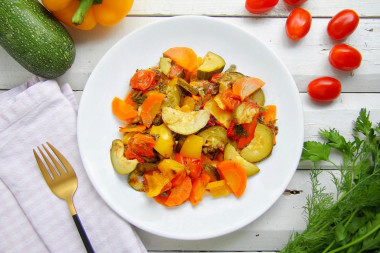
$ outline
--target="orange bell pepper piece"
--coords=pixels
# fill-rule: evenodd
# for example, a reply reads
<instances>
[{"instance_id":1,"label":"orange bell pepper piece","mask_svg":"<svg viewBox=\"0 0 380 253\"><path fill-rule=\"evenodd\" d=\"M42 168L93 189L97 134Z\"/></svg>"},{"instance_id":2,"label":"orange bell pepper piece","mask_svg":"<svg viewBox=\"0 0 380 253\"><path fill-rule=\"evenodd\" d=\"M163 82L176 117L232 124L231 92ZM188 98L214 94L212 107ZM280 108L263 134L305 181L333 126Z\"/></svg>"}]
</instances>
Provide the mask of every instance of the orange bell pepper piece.
<instances>
[{"instance_id":1,"label":"orange bell pepper piece","mask_svg":"<svg viewBox=\"0 0 380 253\"><path fill-rule=\"evenodd\" d=\"M196 206L202 199L202 198L206 191L206 186L210 180L210 176L208 174L204 173L202 173L201 176L193 181L191 193L189 197L189 199L192 205Z\"/></svg>"},{"instance_id":2,"label":"orange bell pepper piece","mask_svg":"<svg viewBox=\"0 0 380 253\"><path fill-rule=\"evenodd\" d=\"M276 112L277 110L276 105L265 105L266 111L262 112L262 116L263 116L264 123L269 124L274 124L276 119Z\"/></svg>"},{"instance_id":3,"label":"orange bell pepper piece","mask_svg":"<svg viewBox=\"0 0 380 253\"><path fill-rule=\"evenodd\" d=\"M43 5L59 20L66 25L83 30L92 30L96 25L98 23L104 26L111 26L119 22L127 15L131 8L134 0L62 0L42 0Z\"/></svg>"},{"instance_id":4,"label":"orange bell pepper piece","mask_svg":"<svg viewBox=\"0 0 380 253\"><path fill-rule=\"evenodd\" d=\"M227 185L229 186L234 195L238 198L242 196L245 190L247 181L247 175L245 169L238 163L234 161L227 161L225 160L217 165L217 168L219 173L224 180L226 180Z\"/></svg>"},{"instance_id":5,"label":"orange bell pepper piece","mask_svg":"<svg viewBox=\"0 0 380 253\"><path fill-rule=\"evenodd\" d=\"M162 103L165 97L165 95L161 93L153 93L146 98L141 106L141 114L140 114L142 121L145 126L149 128L152 124L154 119L159 112L160 112L161 106Z\"/></svg>"},{"instance_id":6,"label":"orange bell pepper piece","mask_svg":"<svg viewBox=\"0 0 380 253\"><path fill-rule=\"evenodd\" d=\"M244 77L236 80L232 87L233 94L239 96L242 101L257 90L264 86L265 82L258 78L250 77Z\"/></svg>"},{"instance_id":7,"label":"orange bell pepper piece","mask_svg":"<svg viewBox=\"0 0 380 253\"><path fill-rule=\"evenodd\" d=\"M174 47L169 49L163 53L164 55L172 60L177 64L187 70L191 72L193 72L197 69L198 63L198 58L196 54L191 48L183 47Z\"/></svg>"}]
</instances>

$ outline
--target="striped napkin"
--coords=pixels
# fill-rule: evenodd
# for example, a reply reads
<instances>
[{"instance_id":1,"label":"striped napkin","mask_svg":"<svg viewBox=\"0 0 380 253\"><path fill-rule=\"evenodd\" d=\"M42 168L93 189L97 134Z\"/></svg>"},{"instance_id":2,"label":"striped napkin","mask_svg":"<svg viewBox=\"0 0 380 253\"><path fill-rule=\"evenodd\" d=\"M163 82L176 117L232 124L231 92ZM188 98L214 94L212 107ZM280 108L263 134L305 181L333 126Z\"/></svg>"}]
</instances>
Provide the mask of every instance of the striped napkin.
<instances>
[{"instance_id":1,"label":"striped napkin","mask_svg":"<svg viewBox=\"0 0 380 253\"><path fill-rule=\"evenodd\" d=\"M48 141L56 147L69 161L73 167L78 177L78 188L74 197L74 204L91 243L96 252L131 252L135 253L146 252L145 248L131 226L110 209L97 193L88 179L82 164L77 144L76 129L77 104L70 86L66 84L59 86L56 81L36 79L8 91L0 94L0 239L0 252L86 252L78 232L65 201L58 198L50 191L40 172L32 152L33 148Z\"/></svg>"}]
</instances>

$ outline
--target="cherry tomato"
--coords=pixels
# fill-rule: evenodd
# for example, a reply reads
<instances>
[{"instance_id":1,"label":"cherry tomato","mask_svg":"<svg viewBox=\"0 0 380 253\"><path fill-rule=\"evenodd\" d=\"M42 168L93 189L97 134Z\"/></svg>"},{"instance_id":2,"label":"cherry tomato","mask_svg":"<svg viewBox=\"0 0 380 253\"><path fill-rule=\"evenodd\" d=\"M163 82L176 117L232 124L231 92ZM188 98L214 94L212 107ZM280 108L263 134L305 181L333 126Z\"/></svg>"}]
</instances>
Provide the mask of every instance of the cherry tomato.
<instances>
[{"instance_id":1,"label":"cherry tomato","mask_svg":"<svg viewBox=\"0 0 380 253\"><path fill-rule=\"evenodd\" d=\"M312 19L311 15L307 10L300 8L295 8L290 14L287 19L286 24L286 33L289 38L293 40L298 40L304 37L309 32L311 25Z\"/></svg>"},{"instance_id":2,"label":"cherry tomato","mask_svg":"<svg viewBox=\"0 0 380 253\"><path fill-rule=\"evenodd\" d=\"M157 73L155 71L151 70L138 70L133 76L130 81L130 86L135 89L141 90L143 91L147 89L153 84L154 84Z\"/></svg>"},{"instance_id":3,"label":"cherry tomato","mask_svg":"<svg viewBox=\"0 0 380 253\"><path fill-rule=\"evenodd\" d=\"M297 6L302 4L303 3L307 1L308 0L284 0L285 3L293 6Z\"/></svg>"},{"instance_id":4,"label":"cherry tomato","mask_svg":"<svg viewBox=\"0 0 380 253\"><path fill-rule=\"evenodd\" d=\"M340 81L334 78L326 76L315 79L308 84L308 93L312 99L316 100L317 101L324 102L331 101L335 99L340 95L341 91L341 85Z\"/></svg>"},{"instance_id":5,"label":"cherry tomato","mask_svg":"<svg viewBox=\"0 0 380 253\"><path fill-rule=\"evenodd\" d=\"M264 12L268 11L274 7L275 6L276 6L279 1L280 0L246 0L245 8L250 12L256 14L264 13Z\"/></svg>"},{"instance_id":6,"label":"cherry tomato","mask_svg":"<svg viewBox=\"0 0 380 253\"><path fill-rule=\"evenodd\" d=\"M344 39L354 32L354 31L358 25L359 21L359 17L357 13L354 11L349 9L345 9L338 13L332 18L328 24L327 29L328 34L332 39L336 40L340 40Z\"/></svg>"},{"instance_id":7,"label":"cherry tomato","mask_svg":"<svg viewBox=\"0 0 380 253\"><path fill-rule=\"evenodd\" d=\"M362 57L359 51L357 50L353 47L346 44L338 44L333 47L330 51L329 56L329 61L332 66L338 69L346 71L350 71L355 69L359 67L361 63Z\"/></svg>"}]
</instances>

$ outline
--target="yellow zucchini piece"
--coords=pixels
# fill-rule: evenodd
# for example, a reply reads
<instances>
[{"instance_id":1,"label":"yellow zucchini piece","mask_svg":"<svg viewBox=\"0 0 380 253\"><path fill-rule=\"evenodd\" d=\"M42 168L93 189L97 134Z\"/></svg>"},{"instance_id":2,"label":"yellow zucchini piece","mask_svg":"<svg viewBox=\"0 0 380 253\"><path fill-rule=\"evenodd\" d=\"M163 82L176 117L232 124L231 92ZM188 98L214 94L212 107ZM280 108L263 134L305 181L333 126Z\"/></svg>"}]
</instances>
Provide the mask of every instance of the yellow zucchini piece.
<instances>
[{"instance_id":1,"label":"yellow zucchini piece","mask_svg":"<svg viewBox=\"0 0 380 253\"><path fill-rule=\"evenodd\" d=\"M245 148L241 150L240 155L245 159L250 162L258 162L264 159L270 155L272 151L273 147L273 136L271 130L266 126L262 124L258 123L255 130L254 134L254 138L252 140Z\"/></svg>"}]
</instances>

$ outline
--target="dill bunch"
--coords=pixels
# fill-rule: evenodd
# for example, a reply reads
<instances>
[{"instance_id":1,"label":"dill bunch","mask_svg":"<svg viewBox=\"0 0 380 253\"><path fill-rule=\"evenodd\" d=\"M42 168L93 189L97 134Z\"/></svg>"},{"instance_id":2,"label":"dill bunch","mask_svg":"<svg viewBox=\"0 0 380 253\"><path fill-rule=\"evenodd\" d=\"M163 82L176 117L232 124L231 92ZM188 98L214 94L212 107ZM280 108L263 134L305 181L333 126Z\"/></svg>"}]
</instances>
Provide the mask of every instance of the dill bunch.
<instances>
[{"instance_id":1,"label":"dill bunch","mask_svg":"<svg viewBox=\"0 0 380 253\"><path fill-rule=\"evenodd\" d=\"M291 236L290 241L281 252L295 252L299 253L306 252L310 253L314 252L323 253L346 252L350 253L367 252L380 252L380 130L380 122L374 127L365 108L361 110L354 124L352 141L347 141L336 129L324 130L320 131L321 136L325 138L326 142L309 141L304 143L301 161L312 161L314 165L310 174L312 193L307 198L307 202L304 208L306 212L308 221L306 230L301 233L295 233ZM318 180L321 170L318 166L318 161L325 161L332 164L339 171L338 175L330 173L337 190L337 195L326 193L325 188L321 186ZM330 160L330 153L332 149L339 151L342 157L340 166Z\"/></svg>"}]
</instances>

